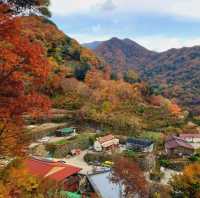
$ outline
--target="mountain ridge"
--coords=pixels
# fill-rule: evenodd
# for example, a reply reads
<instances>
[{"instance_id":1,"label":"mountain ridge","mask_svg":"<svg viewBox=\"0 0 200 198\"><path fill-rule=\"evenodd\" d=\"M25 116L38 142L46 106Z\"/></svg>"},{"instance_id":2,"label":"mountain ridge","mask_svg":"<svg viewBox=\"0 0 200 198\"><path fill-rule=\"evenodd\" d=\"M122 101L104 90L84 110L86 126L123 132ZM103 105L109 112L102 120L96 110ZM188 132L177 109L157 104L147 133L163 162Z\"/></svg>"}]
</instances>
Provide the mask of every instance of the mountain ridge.
<instances>
[{"instance_id":1,"label":"mountain ridge","mask_svg":"<svg viewBox=\"0 0 200 198\"><path fill-rule=\"evenodd\" d=\"M155 52L147 49L135 42L129 39L123 39L113 38L101 43L94 51L97 55L103 59L109 64L111 65L113 72L125 73L129 70L132 69L139 73L140 77L143 81L146 81L152 85L154 93L163 95L171 99L176 99L178 103L185 107L189 110L195 113L199 114L200 110L198 110L200 104L195 102L200 100L200 46L197 45L193 47L173 48L163 52Z\"/></svg>"}]
</instances>

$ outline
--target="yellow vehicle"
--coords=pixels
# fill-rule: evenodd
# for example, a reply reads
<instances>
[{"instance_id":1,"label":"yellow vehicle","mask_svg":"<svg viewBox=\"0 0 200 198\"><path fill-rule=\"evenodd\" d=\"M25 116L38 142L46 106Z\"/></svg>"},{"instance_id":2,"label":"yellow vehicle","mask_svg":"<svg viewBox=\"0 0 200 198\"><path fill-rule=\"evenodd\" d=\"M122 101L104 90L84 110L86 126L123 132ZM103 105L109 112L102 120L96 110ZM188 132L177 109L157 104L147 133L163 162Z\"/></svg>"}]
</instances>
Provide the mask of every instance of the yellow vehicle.
<instances>
[{"instance_id":1,"label":"yellow vehicle","mask_svg":"<svg viewBox=\"0 0 200 198\"><path fill-rule=\"evenodd\" d=\"M106 161L101 165L104 167L112 167L114 163L111 161Z\"/></svg>"}]
</instances>

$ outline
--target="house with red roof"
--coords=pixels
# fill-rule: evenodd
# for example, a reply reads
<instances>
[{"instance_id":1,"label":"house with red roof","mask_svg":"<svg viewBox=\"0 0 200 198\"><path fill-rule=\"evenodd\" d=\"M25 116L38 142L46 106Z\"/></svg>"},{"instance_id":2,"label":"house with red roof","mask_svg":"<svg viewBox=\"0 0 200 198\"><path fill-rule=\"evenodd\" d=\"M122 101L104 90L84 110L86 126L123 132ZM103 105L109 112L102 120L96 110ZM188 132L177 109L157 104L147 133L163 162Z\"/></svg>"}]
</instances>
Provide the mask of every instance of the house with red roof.
<instances>
[{"instance_id":1,"label":"house with red roof","mask_svg":"<svg viewBox=\"0 0 200 198\"><path fill-rule=\"evenodd\" d=\"M102 137L97 138L97 139L94 144L94 149L98 152L109 150L115 149L115 148L119 146L119 139L115 138L112 134L109 134L109 135Z\"/></svg>"},{"instance_id":2,"label":"house with red roof","mask_svg":"<svg viewBox=\"0 0 200 198\"><path fill-rule=\"evenodd\" d=\"M65 164L58 162L52 162L34 158L28 158L30 159L26 159L24 163L30 173L31 174L35 176L43 178L47 178L56 182L56 183L59 187L61 189L69 191L75 191L78 189L79 183L79 179L78 174L81 169L77 167Z\"/></svg>"},{"instance_id":3,"label":"house with red roof","mask_svg":"<svg viewBox=\"0 0 200 198\"><path fill-rule=\"evenodd\" d=\"M176 155L180 156L187 155L191 155L193 154L195 150L193 146L189 143L183 139L174 135L170 136L166 139L165 144L165 150L168 155Z\"/></svg>"}]
</instances>

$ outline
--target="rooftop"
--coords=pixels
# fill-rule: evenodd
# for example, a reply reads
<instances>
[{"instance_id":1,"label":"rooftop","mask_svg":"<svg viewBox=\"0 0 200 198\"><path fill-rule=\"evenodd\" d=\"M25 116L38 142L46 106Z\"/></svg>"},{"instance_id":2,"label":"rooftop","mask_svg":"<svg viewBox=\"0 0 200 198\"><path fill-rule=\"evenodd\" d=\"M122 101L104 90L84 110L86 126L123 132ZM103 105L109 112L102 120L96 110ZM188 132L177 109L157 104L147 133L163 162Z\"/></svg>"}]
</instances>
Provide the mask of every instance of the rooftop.
<instances>
[{"instance_id":1,"label":"rooftop","mask_svg":"<svg viewBox=\"0 0 200 198\"><path fill-rule=\"evenodd\" d=\"M111 175L111 171L106 171L101 173L89 175L88 178L92 186L97 194L102 198L121 198L122 190L121 185L112 183L109 178Z\"/></svg>"},{"instance_id":2,"label":"rooftop","mask_svg":"<svg viewBox=\"0 0 200 198\"><path fill-rule=\"evenodd\" d=\"M191 134L187 133L189 134L180 134L179 137L182 138L200 138L200 134L195 133L197 134Z\"/></svg>"},{"instance_id":3,"label":"rooftop","mask_svg":"<svg viewBox=\"0 0 200 198\"><path fill-rule=\"evenodd\" d=\"M127 141L128 144L132 144L139 145L143 147L145 147L149 146L153 144L153 141L148 140L144 139L140 139L128 138Z\"/></svg>"},{"instance_id":4,"label":"rooftop","mask_svg":"<svg viewBox=\"0 0 200 198\"><path fill-rule=\"evenodd\" d=\"M190 149L194 149L192 145L188 143L183 139L179 137L172 135L173 136L169 136L166 140L165 147L169 149L172 149L180 146L181 147L187 148Z\"/></svg>"},{"instance_id":5,"label":"rooftop","mask_svg":"<svg viewBox=\"0 0 200 198\"><path fill-rule=\"evenodd\" d=\"M57 132L66 133L66 134L74 132L74 128L72 127L68 128L58 129Z\"/></svg>"},{"instance_id":6,"label":"rooftop","mask_svg":"<svg viewBox=\"0 0 200 198\"><path fill-rule=\"evenodd\" d=\"M51 162L45 161L38 159L31 158L25 160L25 165L26 165L29 172L33 175L41 177L47 177L53 180L60 181L64 180L64 179L77 173L81 170L80 168L73 166L57 162Z\"/></svg>"},{"instance_id":7,"label":"rooftop","mask_svg":"<svg viewBox=\"0 0 200 198\"><path fill-rule=\"evenodd\" d=\"M98 138L98 141L102 144L115 138L112 134L109 134L109 135L102 137Z\"/></svg>"}]
</instances>

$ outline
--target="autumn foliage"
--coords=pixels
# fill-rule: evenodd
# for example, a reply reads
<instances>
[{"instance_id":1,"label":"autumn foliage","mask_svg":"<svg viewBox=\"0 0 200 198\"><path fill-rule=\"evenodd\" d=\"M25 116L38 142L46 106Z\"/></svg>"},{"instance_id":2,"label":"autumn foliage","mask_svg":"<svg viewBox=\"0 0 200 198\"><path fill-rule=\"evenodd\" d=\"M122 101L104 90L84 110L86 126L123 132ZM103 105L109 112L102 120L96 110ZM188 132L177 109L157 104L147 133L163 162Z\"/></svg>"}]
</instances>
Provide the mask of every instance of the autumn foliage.
<instances>
[{"instance_id":1,"label":"autumn foliage","mask_svg":"<svg viewBox=\"0 0 200 198\"><path fill-rule=\"evenodd\" d=\"M195 163L188 166L184 169L182 174L176 175L173 178L170 183L173 188L175 194L176 193L181 193L182 197L200 198L200 165L199 163Z\"/></svg>"},{"instance_id":2,"label":"autumn foliage","mask_svg":"<svg viewBox=\"0 0 200 198\"><path fill-rule=\"evenodd\" d=\"M111 177L111 181L115 183L121 183L125 188L125 192L126 197L133 197L135 196L141 198L147 198L149 194L149 189L148 184L143 173L140 169L137 163L130 159L119 157L121 158L116 158L115 161L113 169L113 173Z\"/></svg>"},{"instance_id":3,"label":"autumn foliage","mask_svg":"<svg viewBox=\"0 0 200 198\"><path fill-rule=\"evenodd\" d=\"M51 67L47 59L43 49L40 44L32 41L21 33L21 17L13 17L8 11L9 7L4 4L0 4L0 76L0 154L18 153L24 144L23 121L22 116L25 114L29 114L33 116L37 116L42 112L46 112L51 104L48 99L40 93L41 86L46 81Z\"/></svg>"},{"instance_id":4,"label":"autumn foliage","mask_svg":"<svg viewBox=\"0 0 200 198\"><path fill-rule=\"evenodd\" d=\"M41 178L30 175L26 167L23 163L21 159L15 159L15 160L2 170L1 169L0 180L0 198L47 198L51 196L51 197L56 198L60 197L56 192L56 185L55 181L48 180L44 178Z\"/></svg>"}]
</instances>

